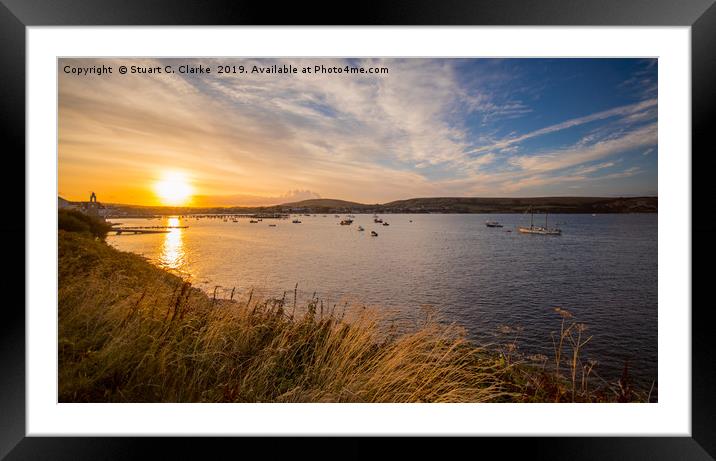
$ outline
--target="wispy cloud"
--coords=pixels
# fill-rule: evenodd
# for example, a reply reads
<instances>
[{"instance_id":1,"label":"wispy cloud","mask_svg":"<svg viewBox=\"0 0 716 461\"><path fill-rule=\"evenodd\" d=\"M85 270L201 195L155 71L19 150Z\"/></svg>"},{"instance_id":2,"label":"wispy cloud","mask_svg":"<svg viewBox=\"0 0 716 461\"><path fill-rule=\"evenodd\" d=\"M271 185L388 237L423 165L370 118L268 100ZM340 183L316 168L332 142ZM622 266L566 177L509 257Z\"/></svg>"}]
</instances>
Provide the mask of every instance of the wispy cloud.
<instances>
[{"instance_id":1,"label":"wispy cloud","mask_svg":"<svg viewBox=\"0 0 716 461\"><path fill-rule=\"evenodd\" d=\"M536 130L530 132L522 135L503 139L490 145L482 146L467 152L468 154L503 149L514 144L520 143L529 139L557 132L596 121L603 120L614 117L633 117L631 121L636 121L649 119L644 115L651 114L650 110L656 107L657 103L657 99L650 99L648 100L623 106L572 119Z\"/></svg>"},{"instance_id":2,"label":"wispy cloud","mask_svg":"<svg viewBox=\"0 0 716 461\"><path fill-rule=\"evenodd\" d=\"M530 130L504 128L529 117L534 127L542 115L518 96L529 90L511 93L507 87L499 92L482 82L489 76L485 70L470 79L464 79L464 61L458 66L455 60L391 59L321 60L326 66L351 64L390 67L389 76L303 75L235 75L183 76L176 74L110 76L85 80L60 73L60 115L59 128L60 188L71 196L85 193L89 178L101 178L107 197L151 196L151 183L166 167L185 171L201 194L196 200L232 200L248 202L284 200L284 190L308 191L309 196L335 197L376 203L410 196L490 194L497 195L515 192L530 184L591 176L616 167L612 156L638 148L651 152L656 144L656 98L652 97ZM538 150L526 147L528 140L557 134L593 123L597 128L574 143L559 142ZM316 59L266 60L223 60L248 66L289 63L298 66L315 64ZM151 66L177 63L169 60L132 59L132 64ZM90 60L64 60L60 63L93 64ZM120 65L118 60L100 60L104 64ZM213 64L206 60L193 60L192 64Z\"/></svg>"}]
</instances>

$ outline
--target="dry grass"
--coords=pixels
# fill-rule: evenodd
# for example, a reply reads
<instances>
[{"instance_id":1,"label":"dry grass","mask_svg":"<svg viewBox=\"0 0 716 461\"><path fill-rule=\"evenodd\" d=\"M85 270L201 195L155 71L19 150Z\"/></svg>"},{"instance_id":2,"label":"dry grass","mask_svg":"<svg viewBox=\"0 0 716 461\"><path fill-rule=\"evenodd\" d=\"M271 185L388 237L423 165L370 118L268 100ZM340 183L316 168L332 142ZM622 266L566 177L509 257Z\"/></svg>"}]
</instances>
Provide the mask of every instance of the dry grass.
<instances>
[{"instance_id":1,"label":"dry grass","mask_svg":"<svg viewBox=\"0 0 716 461\"><path fill-rule=\"evenodd\" d=\"M103 243L73 234L60 232L59 347L60 401L177 402L483 402L514 397L500 377L503 371L495 357L468 343L459 328L442 325L430 318L415 332L398 336L382 334L375 311L361 310L343 318L332 313L317 314L315 303L308 305L307 313L296 319L287 311L284 300L213 300L181 280L148 264L140 257L114 250Z\"/></svg>"},{"instance_id":2,"label":"dry grass","mask_svg":"<svg viewBox=\"0 0 716 461\"><path fill-rule=\"evenodd\" d=\"M546 368L548 358L540 355L541 366L510 352L516 348L516 338L503 352L478 347L466 340L461 328L442 324L429 315L413 332L397 334L380 326L385 324L375 310L356 309L339 315L312 301L303 310L304 314L294 317L295 302L288 305L285 299L254 299L253 294L233 299L213 299L181 279L148 263L140 256L117 251L103 242L81 234L59 231L59 401L64 402L449 402L620 401L617 383L592 390L588 385L592 369L582 368L579 352L586 342L580 336L584 328L562 324L556 371ZM569 361L562 358L562 344L574 345ZM561 376L559 366L564 362L570 363L570 376ZM629 400L644 400L630 389Z\"/></svg>"}]
</instances>

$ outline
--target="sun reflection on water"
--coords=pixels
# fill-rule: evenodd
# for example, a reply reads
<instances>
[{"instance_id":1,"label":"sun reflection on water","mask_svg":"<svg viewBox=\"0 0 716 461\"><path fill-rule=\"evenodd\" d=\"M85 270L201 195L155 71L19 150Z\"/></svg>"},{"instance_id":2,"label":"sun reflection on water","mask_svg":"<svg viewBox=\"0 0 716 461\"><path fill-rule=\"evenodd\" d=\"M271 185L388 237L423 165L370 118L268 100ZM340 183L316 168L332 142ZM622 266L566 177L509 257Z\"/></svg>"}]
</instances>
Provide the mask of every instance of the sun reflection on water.
<instances>
[{"instance_id":1,"label":"sun reflection on water","mask_svg":"<svg viewBox=\"0 0 716 461\"><path fill-rule=\"evenodd\" d=\"M169 229L169 232L165 234L165 238L162 245L162 249L160 257L160 262L163 267L173 270L180 271L185 261L185 254L183 246L183 229L178 228ZM172 227L180 226L180 220L176 217L172 217L168 219L167 226Z\"/></svg>"}]
</instances>

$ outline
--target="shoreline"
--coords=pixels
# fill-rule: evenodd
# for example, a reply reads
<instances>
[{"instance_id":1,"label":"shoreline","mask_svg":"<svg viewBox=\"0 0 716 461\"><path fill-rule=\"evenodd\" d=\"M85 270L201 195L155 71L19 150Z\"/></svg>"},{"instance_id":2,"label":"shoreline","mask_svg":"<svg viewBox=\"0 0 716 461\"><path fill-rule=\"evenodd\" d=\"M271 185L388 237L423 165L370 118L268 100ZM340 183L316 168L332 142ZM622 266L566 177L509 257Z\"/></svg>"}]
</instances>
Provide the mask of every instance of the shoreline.
<instances>
[{"instance_id":1,"label":"shoreline","mask_svg":"<svg viewBox=\"0 0 716 461\"><path fill-rule=\"evenodd\" d=\"M206 388L206 373L217 366L259 366L270 356L278 369L291 368L271 377L294 391L290 400L284 393L272 395L268 401L335 401L405 401L394 395L350 396L332 387L331 380L318 385L309 377L317 373L325 378L337 364L344 364L344 354L360 344L363 360L355 363L358 369L347 374L346 389L368 392L369 383L380 377L363 369L383 366L386 377L408 365L390 361L416 352L409 362L424 369L441 368L451 379L433 382L436 391L428 398L414 395L406 401L619 401L647 401L647 392L630 389L628 395L619 396L614 383L590 383L588 372L586 389L560 372L559 378L547 368L548 357L519 358L508 346L491 350L467 340L453 327L427 322L414 332L396 335L388 340L380 339L375 321L359 317L350 320L326 312L315 303L308 303L304 317L294 317L287 300L267 299L215 300L179 277L154 265L142 256L116 250L105 242L77 233L60 231L60 378L61 401L262 401L269 395L216 395L217 386L240 385L229 376L211 376L218 381ZM184 391L171 370L164 369L158 376L146 375L138 383L129 378L150 365L141 363L148 350L154 350L154 357L173 356L197 381ZM230 358L214 348L221 344L236 342L262 323L272 333L259 344L247 343L256 348L252 354ZM190 325L202 333L193 339L193 347L216 356L199 367L185 352L181 331ZM313 353L301 358L300 364L277 353L277 340L290 350L308 342ZM426 359L424 347L437 345L449 352L450 361L436 363ZM73 333L78 327L77 318L84 318L83 325L94 324L102 334L91 339ZM171 394L157 394L152 381L173 381ZM314 363L316 351L321 351L335 364ZM415 372L407 381L418 388L422 373ZM313 343L316 334L336 347L327 351L323 342ZM158 333L172 339L167 343L155 342ZM355 329L358 340L341 336ZM267 377L250 367L245 372ZM234 334L214 336L217 329ZM120 371L133 363L133 373ZM137 331L126 330L130 322ZM88 341L93 345L75 347ZM134 386L131 397L127 386Z\"/></svg>"}]
</instances>

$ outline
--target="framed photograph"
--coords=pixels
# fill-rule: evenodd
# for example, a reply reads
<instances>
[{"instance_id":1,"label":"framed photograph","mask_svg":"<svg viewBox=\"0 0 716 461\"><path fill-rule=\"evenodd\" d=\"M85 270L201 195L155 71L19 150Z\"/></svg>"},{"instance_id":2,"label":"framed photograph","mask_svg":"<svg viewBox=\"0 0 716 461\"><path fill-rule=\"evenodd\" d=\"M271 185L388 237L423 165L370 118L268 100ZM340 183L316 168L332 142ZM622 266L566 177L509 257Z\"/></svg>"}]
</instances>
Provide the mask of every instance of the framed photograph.
<instances>
[{"instance_id":1,"label":"framed photograph","mask_svg":"<svg viewBox=\"0 0 716 461\"><path fill-rule=\"evenodd\" d=\"M14 274L2 282L13 293L24 279L24 310L13 309L3 326L0 454L8 459L117 457L151 437L332 436L337 446L368 449L368 436L481 436L481 443L504 446L503 436L517 437L515 448L533 456L536 444L552 457L574 459L714 459L714 375L706 304L693 303L692 245L699 240L699 258L711 257L713 225L693 222L692 210L712 194L694 187L692 152L706 149L706 121L714 111L716 10L711 1L640 3L596 2L470 2L374 6L347 19L314 14L313 8L274 10L236 2L200 6L190 2L3 2L0 15L5 80L2 86L4 121L18 167L26 172L24 210L13 200L4 234L24 241L25 275ZM150 441L185 456L188 445L173 438ZM713 161L704 153L699 171L708 171ZM12 205L26 220L14 220Z\"/></svg>"}]
</instances>

